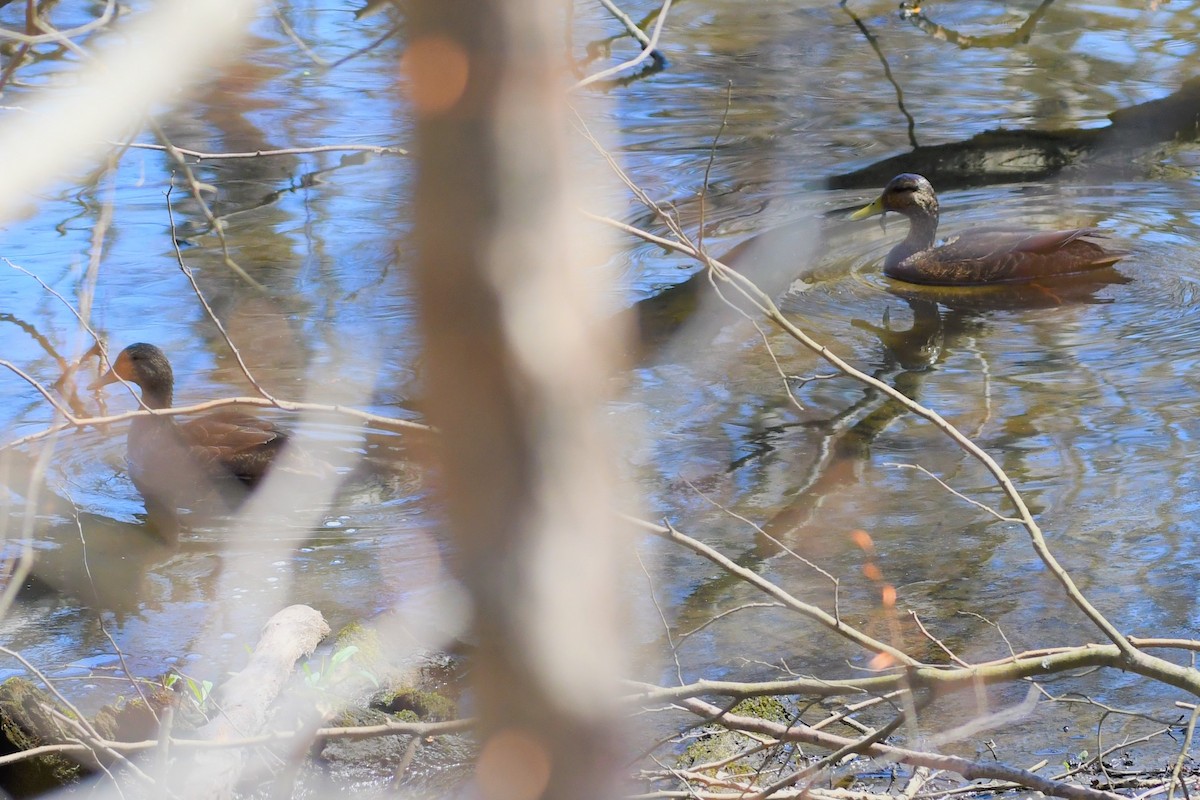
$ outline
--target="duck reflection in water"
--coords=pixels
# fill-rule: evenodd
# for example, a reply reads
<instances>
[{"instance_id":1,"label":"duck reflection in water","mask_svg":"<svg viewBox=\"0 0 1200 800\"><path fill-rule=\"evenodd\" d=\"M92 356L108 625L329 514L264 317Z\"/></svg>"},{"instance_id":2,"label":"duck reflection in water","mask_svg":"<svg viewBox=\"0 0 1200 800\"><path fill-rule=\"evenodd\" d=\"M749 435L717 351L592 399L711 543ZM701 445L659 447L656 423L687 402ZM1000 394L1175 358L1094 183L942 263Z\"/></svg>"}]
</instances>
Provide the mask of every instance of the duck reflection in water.
<instances>
[{"instance_id":1,"label":"duck reflection in water","mask_svg":"<svg viewBox=\"0 0 1200 800\"><path fill-rule=\"evenodd\" d=\"M75 598L80 604L96 611L111 613L119 622L151 603L161 602L163 585L147 579L168 561L182 557L177 543L164 540L159 530L149 532L146 525L115 520L99 515L74 511L75 519L66 523L50 523L40 527L37 534L38 548L31 570L18 591L17 598L23 603L57 602L58 597ZM194 563L188 583L172 589L190 597L202 595L202 589L217 577L219 562L209 554L198 551L182 555ZM0 586L11 576L2 575ZM24 613L18 609L13 612L19 617Z\"/></svg>"},{"instance_id":2,"label":"duck reflection in water","mask_svg":"<svg viewBox=\"0 0 1200 800\"><path fill-rule=\"evenodd\" d=\"M919 402L927 375L965 340L978 337L988 329L988 311L1056 307L1074 304L1108 304L1114 299L1095 295L1098 290L1110 285L1127 283L1131 280L1111 269L1037 282L986 287L923 287L889 284L888 291L904 300L911 310L912 322L907 329L894 329L886 309L880 326L860 319L850 320L853 327L872 333L880 340L882 360L872 375L886 381L904 396ZM797 547L802 541L821 538L804 535L823 499L859 482L864 465L869 463L871 443L908 410L903 404L868 387L857 402L830 418L813 424L823 432L824 442L817 450L821 455L804 474L802 482L787 493L791 500L764 525L760 556L780 552L772 537Z\"/></svg>"}]
</instances>

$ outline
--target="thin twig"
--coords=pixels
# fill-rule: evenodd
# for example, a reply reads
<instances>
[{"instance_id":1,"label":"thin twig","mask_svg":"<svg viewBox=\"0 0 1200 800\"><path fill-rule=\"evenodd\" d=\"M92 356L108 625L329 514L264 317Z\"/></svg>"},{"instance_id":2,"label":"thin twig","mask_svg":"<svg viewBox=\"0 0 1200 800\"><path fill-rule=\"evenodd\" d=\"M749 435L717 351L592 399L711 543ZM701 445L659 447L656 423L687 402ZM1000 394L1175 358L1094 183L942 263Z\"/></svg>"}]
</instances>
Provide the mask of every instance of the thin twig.
<instances>
[{"instance_id":1,"label":"thin twig","mask_svg":"<svg viewBox=\"0 0 1200 800\"><path fill-rule=\"evenodd\" d=\"M192 414L232 406L248 406L294 412L314 412L345 416L365 422L379 429L397 432L437 433L437 429L426 424L375 414L346 406L250 397L235 397L209 401L186 406L174 406L168 409L141 410L94 417L78 417L61 405L50 391L11 362L0 360L0 366L9 369L35 388L66 419L66 423L53 426L0 445L0 452L42 439L69 428L98 427L143 416L171 416Z\"/></svg>"},{"instance_id":2,"label":"thin twig","mask_svg":"<svg viewBox=\"0 0 1200 800\"><path fill-rule=\"evenodd\" d=\"M230 337L226 329L210 305L196 281L192 270L185 264L176 233L174 216L170 201L170 197L173 186L169 186L165 194L167 212L170 225L171 236L178 265L181 271L187 279L194 293L204 309L208 317L220 333L232 353L242 373L259 394L274 404L276 400L256 379L246 364L239 350Z\"/></svg>"},{"instance_id":3,"label":"thin twig","mask_svg":"<svg viewBox=\"0 0 1200 800\"><path fill-rule=\"evenodd\" d=\"M700 632L725 617L746 610L756 608L784 608L783 603L773 602L751 602L727 609L713 616L691 629L678 635L678 644L682 644L689 637Z\"/></svg>"},{"instance_id":4,"label":"thin twig","mask_svg":"<svg viewBox=\"0 0 1200 800\"><path fill-rule=\"evenodd\" d=\"M673 638L670 625L654 591L654 583L649 571L646 567L639 551L634 547L634 554L645 577L648 585L650 599L658 614L663 627L664 633L674 661L678 683L682 686L685 682L682 672L682 668L678 654L678 647Z\"/></svg>"},{"instance_id":5,"label":"thin twig","mask_svg":"<svg viewBox=\"0 0 1200 800\"><path fill-rule=\"evenodd\" d=\"M276 3L272 3L273 14L286 34L308 58L323 69L333 69L376 48L381 44L396 35L403 26L403 22L396 22L383 34L368 44L338 59L331 61L324 58L315 52L299 35L287 21ZM401 153L407 152L394 148Z\"/></svg>"},{"instance_id":6,"label":"thin twig","mask_svg":"<svg viewBox=\"0 0 1200 800\"><path fill-rule=\"evenodd\" d=\"M664 0L649 41L638 55L631 59L622 63L593 74L579 81L572 86L572 90L576 90L605 79L640 64L652 55L657 48L660 34L669 12L673 0Z\"/></svg>"},{"instance_id":7,"label":"thin twig","mask_svg":"<svg viewBox=\"0 0 1200 800\"><path fill-rule=\"evenodd\" d=\"M55 684L43 673L19 652L0 645L0 653L16 660L46 686L47 690L67 709L80 720L79 724L88 735L97 739L101 739L98 733L91 725L77 707L60 692Z\"/></svg>"},{"instance_id":8,"label":"thin twig","mask_svg":"<svg viewBox=\"0 0 1200 800\"><path fill-rule=\"evenodd\" d=\"M136 680L124 653L104 623L102 611L97 611L97 620L101 631L114 649L125 675L129 676L129 680L145 708L154 718L157 724L159 721L158 714L154 706L143 692L142 681ZM94 596L99 596L89 561L87 547L87 541L79 514L75 512L72 516L78 534L81 547L81 559L85 574ZM76 508L73 500L68 494L67 498L72 504L72 508Z\"/></svg>"},{"instance_id":9,"label":"thin twig","mask_svg":"<svg viewBox=\"0 0 1200 800\"><path fill-rule=\"evenodd\" d=\"M65 45L71 38L80 36L107 25L112 19L117 6L116 0L106 0L104 10L99 17L78 27L62 31L52 31L39 35L30 35L22 34L0 27L0 39L9 39L25 45L32 45L52 43Z\"/></svg>"},{"instance_id":10,"label":"thin twig","mask_svg":"<svg viewBox=\"0 0 1200 800\"><path fill-rule=\"evenodd\" d=\"M250 151L222 152L208 152L173 146L149 143L128 143L130 149L139 149L170 153L172 149L179 154L193 157L201 161L208 160L226 160L312 154L326 152L364 152L380 155L408 155L409 151L396 146L374 145L326 145Z\"/></svg>"},{"instance_id":11,"label":"thin twig","mask_svg":"<svg viewBox=\"0 0 1200 800\"><path fill-rule=\"evenodd\" d=\"M919 471L931 478L947 491L962 500L979 508L1002 522L1020 524L1020 519L1005 516L991 507L965 495L949 485L939 477L921 465L895 462L885 462L883 466L892 467L900 469L910 469Z\"/></svg>"},{"instance_id":12,"label":"thin twig","mask_svg":"<svg viewBox=\"0 0 1200 800\"><path fill-rule=\"evenodd\" d=\"M952 651L938 638L929 632L920 619L919 615L915 611L910 610L909 615L923 635L931 642L940 649L955 663L961 666L970 668L970 664L960 658Z\"/></svg>"},{"instance_id":13,"label":"thin twig","mask_svg":"<svg viewBox=\"0 0 1200 800\"><path fill-rule=\"evenodd\" d=\"M1043 793L1072 800L1123 800L1120 795L1049 779L1027 771L1001 764L970 760L956 756L942 755L887 745L880 742L875 742L854 752L899 763L952 771L968 779L989 778L1013 781ZM722 714L719 707L692 697L680 704L696 713L709 716L718 715L725 727L768 734L784 740L811 744L832 750L858 744L856 740L815 731L804 725L787 727L777 723L753 717Z\"/></svg>"},{"instance_id":14,"label":"thin twig","mask_svg":"<svg viewBox=\"0 0 1200 800\"><path fill-rule=\"evenodd\" d=\"M409 741L400 762L394 771L391 783L393 787L399 786L404 776L414 759L417 751L423 741L422 737L412 736Z\"/></svg>"},{"instance_id":15,"label":"thin twig","mask_svg":"<svg viewBox=\"0 0 1200 800\"><path fill-rule=\"evenodd\" d=\"M157 782L122 754L106 746L103 739L93 732L95 728L84 718L71 718L56 708L49 707L45 709L60 723L76 730L82 743L86 744L92 751L102 753L112 761L120 764L133 775L141 779L152 787L161 788ZM120 794L124 796L116 779L103 760L97 758L96 763L110 778ZM173 793L167 792L167 797L174 797Z\"/></svg>"},{"instance_id":16,"label":"thin twig","mask_svg":"<svg viewBox=\"0 0 1200 800\"><path fill-rule=\"evenodd\" d=\"M889 62L876 38L854 12L850 10L846 0L840 0L838 6L849 15L851 19L863 34L869 44L875 52L882 66L885 78L891 83L895 91L897 100L897 106L907 121L907 131L910 144L915 150L919 146L915 133L915 120L905 105L903 90L891 71Z\"/></svg>"},{"instance_id":17,"label":"thin twig","mask_svg":"<svg viewBox=\"0 0 1200 800\"><path fill-rule=\"evenodd\" d=\"M355 740L402 735L426 738L470 731L475 727L475 719L460 719L451 721L410 723L389 721L378 725L321 728L311 734L313 739L320 742L331 740ZM209 740L205 739L170 739L171 748L191 750L216 750L271 745L309 739L309 731L271 733L238 739ZM65 742L0 756L0 766L51 753L74 753L91 751L93 747L77 742ZM162 746L160 738L134 742L113 741L96 737L93 744L116 753L136 753L156 750Z\"/></svg>"},{"instance_id":18,"label":"thin twig","mask_svg":"<svg viewBox=\"0 0 1200 800\"><path fill-rule=\"evenodd\" d=\"M790 378L780 362L766 330L761 326L757 320L751 320L753 325L763 342L764 348L771 359L777 373L781 379L783 389L794 407L803 413L806 409L794 393L790 384Z\"/></svg>"},{"instance_id":19,"label":"thin twig","mask_svg":"<svg viewBox=\"0 0 1200 800\"><path fill-rule=\"evenodd\" d=\"M650 39L640 27L622 10L613 3L612 0L599 0L600 4L616 19L624 26L628 33L640 43L645 48L652 48L652 44ZM661 59L661 54L657 56Z\"/></svg>"},{"instance_id":20,"label":"thin twig","mask_svg":"<svg viewBox=\"0 0 1200 800\"><path fill-rule=\"evenodd\" d=\"M99 344L103 344L101 337L88 323L82 312L77 310L66 298L50 286L36 274L4 257L2 260L11 268L33 279L47 292L60 301L63 305L76 319L82 328L92 337L93 341Z\"/></svg>"},{"instance_id":21,"label":"thin twig","mask_svg":"<svg viewBox=\"0 0 1200 800\"><path fill-rule=\"evenodd\" d=\"M653 532L667 540L684 546L699 554L758 589L782 602L788 607L801 613L830 630L874 653L888 655L896 664L908 667L917 667L921 663L903 651L870 636L847 624L818 607L800 600L753 571L736 563L715 549L678 531L669 524L658 526Z\"/></svg>"},{"instance_id":22,"label":"thin twig","mask_svg":"<svg viewBox=\"0 0 1200 800\"><path fill-rule=\"evenodd\" d=\"M349 61L373 50L381 44L397 35L405 25L402 19L390 27L384 33L368 44L359 49L329 63L327 69L334 69Z\"/></svg>"},{"instance_id":23,"label":"thin twig","mask_svg":"<svg viewBox=\"0 0 1200 800\"><path fill-rule=\"evenodd\" d=\"M702 180L699 208L699 219L697 229L697 248L703 248L704 242L706 218L706 202L710 181L711 170L715 160L717 145L727 125L732 101L732 80L727 82L726 91L725 105L720 124L711 142Z\"/></svg>"},{"instance_id":24,"label":"thin twig","mask_svg":"<svg viewBox=\"0 0 1200 800\"><path fill-rule=\"evenodd\" d=\"M691 482L685 481L686 485L702 499L737 520L747 525L776 545L782 550L806 566L820 574L832 583L836 593L840 585L840 580L831 573L792 549L752 520L715 501Z\"/></svg>"},{"instance_id":25,"label":"thin twig","mask_svg":"<svg viewBox=\"0 0 1200 800\"><path fill-rule=\"evenodd\" d=\"M867 729L851 716L863 710L885 702L895 707L895 701L899 699L901 695L910 690L906 688L875 696L857 703L843 705L841 711L811 724L810 727L815 730L820 730L840 722L865 734Z\"/></svg>"},{"instance_id":26,"label":"thin twig","mask_svg":"<svg viewBox=\"0 0 1200 800\"><path fill-rule=\"evenodd\" d=\"M261 283L249 275L233 258L230 252L228 241L222 225L203 197L203 190L193 171L181 152L170 142L160 125L149 119L148 124L157 137L164 143L164 150L177 166L189 188L191 196L220 244L223 262L231 270L249 284L260 291L266 289ZM178 250L178 241L174 245Z\"/></svg>"},{"instance_id":27,"label":"thin twig","mask_svg":"<svg viewBox=\"0 0 1200 800\"><path fill-rule=\"evenodd\" d=\"M612 218L585 210L580 210L583 215L593 220L610 226L616 229L642 239L650 243L658 245L667 250L691 256L695 255L693 248L682 244L676 240L658 236L628 224Z\"/></svg>"},{"instance_id":28,"label":"thin twig","mask_svg":"<svg viewBox=\"0 0 1200 800\"><path fill-rule=\"evenodd\" d=\"M1168 800L1174 800L1176 785L1182 785L1180 778L1185 761L1189 756L1197 722L1200 717L1200 704L1193 707L1188 722L1184 739L1178 756L1173 766L1169 782Z\"/></svg>"},{"instance_id":29,"label":"thin twig","mask_svg":"<svg viewBox=\"0 0 1200 800\"><path fill-rule=\"evenodd\" d=\"M905 714L899 714L882 727L833 751L816 762L781 778L752 795L747 796L746 800L766 800L780 790L804 780L815 779L829 767L838 763L847 756L862 752L874 744L881 742L897 730L905 721Z\"/></svg>"},{"instance_id":30,"label":"thin twig","mask_svg":"<svg viewBox=\"0 0 1200 800\"><path fill-rule=\"evenodd\" d=\"M271 5L273 15L285 33L307 57L320 67L327 68L330 66L330 62L320 56L308 46L287 21L276 2L272 2Z\"/></svg>"}]
</instances>

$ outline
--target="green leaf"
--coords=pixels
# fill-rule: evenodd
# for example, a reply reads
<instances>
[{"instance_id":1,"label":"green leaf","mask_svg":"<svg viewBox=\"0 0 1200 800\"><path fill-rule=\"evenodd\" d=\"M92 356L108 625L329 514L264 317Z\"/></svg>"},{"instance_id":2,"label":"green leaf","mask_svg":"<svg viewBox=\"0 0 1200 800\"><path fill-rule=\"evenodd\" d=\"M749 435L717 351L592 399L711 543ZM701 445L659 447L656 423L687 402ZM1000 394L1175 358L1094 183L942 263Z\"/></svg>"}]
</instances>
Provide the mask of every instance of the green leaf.
<instances>
[{"instance_id":1,"label":"green leaf","mask_svg":"<svg viewBox=\"0 0 1200 800\"><path fill-rule=\"evenodd\" d=\"M356 645L349 645L344 648L333 655L331 659L331 666L337 666L355 655L359 651L359 647Z\"/></svg>"}]
</instances>

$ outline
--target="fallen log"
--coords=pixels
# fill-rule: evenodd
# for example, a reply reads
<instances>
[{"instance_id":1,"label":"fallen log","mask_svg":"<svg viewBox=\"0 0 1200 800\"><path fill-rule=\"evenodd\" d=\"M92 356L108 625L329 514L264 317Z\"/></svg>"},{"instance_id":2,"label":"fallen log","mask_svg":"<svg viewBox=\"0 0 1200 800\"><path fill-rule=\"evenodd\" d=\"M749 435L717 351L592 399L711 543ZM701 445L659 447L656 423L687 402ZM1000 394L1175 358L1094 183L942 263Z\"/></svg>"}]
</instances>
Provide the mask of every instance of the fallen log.
<instances>
[{"instance_id":1,"label":"fallen log","mask_svg":"<svg viewBox=\"0 0 1200 800\"><path fill-rule=\"evenodd\" d=\"M306 605L294 605L277 612L264 626L260 639L246 666L216 691L220 714L200 730L200 737L216 741L222 741L249 737L262 733L270 709L283 686L292 674L296 661L312 653L319 642L329 634L330 629L320 613ZM203 753L189 772L187 795L198 800L223 800L231 798L250 753L250 748L230 748Z\"/></svg>"}]
</instances>

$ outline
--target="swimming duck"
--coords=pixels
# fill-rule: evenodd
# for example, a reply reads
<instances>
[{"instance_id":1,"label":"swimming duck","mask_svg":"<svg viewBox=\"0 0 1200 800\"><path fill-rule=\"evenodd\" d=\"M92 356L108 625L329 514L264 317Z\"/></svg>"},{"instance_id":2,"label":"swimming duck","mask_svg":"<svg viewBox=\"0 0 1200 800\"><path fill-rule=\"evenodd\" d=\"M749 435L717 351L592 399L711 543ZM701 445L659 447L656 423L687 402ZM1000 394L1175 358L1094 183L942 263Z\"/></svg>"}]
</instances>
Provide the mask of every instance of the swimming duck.
<instances>
[{"instance_id":1,"label":"swimming duck","mask_svg":"<svg viewBox=\"0 0 1200 800\"><path fill-rule=\"evenodd\" d=\"M1125 251L1109 250L1090 240L1104 235L1095 228L1083 228L1055 231L1037 231L989 227L968 230L935 247L935 239L939 218L938 200L930 182L918 174L904 173L893 178L876 200L850 215L855 220L894 211L907 217L910 224L908 236L890 251L884 262L884 275L909 283L940 285L971 285L1027 281L1084 272L1110 266L1129 253Z\"/></svg>"},{"instance_id":2,"label":"swimming duck","mask_svg":"<svg viewBox=\"0 0 1200 800\"><path fill-rule=\"evenodd\" d=\"M181 423L173 416L143 416L132 419L127 446L131 478L151 511L152 504L163 510L193 507L215 493L233 507L265 474L288 440L286 434L269 422L236 410L222 410ZM163 350L151 344L137 343L123 349L109 371L88 387L94 389L123 380L139 385L144 406L153 410L170 408L173 402L174 374Z\"/></svg>"}]
</instances>

